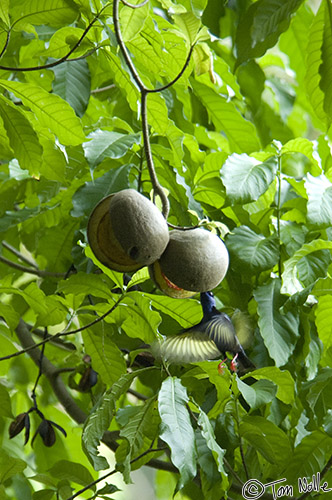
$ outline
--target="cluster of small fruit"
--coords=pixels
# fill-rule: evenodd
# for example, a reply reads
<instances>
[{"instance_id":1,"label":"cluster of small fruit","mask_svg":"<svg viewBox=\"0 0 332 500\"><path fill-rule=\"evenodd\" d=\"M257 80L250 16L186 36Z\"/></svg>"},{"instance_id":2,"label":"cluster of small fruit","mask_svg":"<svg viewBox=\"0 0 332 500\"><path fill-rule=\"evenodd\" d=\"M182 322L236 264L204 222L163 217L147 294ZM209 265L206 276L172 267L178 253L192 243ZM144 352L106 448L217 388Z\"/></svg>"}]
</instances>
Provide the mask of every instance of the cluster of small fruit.
<instances>
[{"instance_id":1,"label":"cluster of small fruit","mask_svg":"<svg viewBox=\"0 0 332 500\"><path fill-rule=\"evenodd\" d=\"M196 228L184 231L175 229L169 231L167 222L156 206L148 199L133 189L128 189L109 195L98 203L90 216L88 226L88 241L93 252L99 261L110 269L122 272L131 272L148 265L151 278L162 292L174 298L186 298L214 288L221 282L227 271L229 259L226 247L219 237L207 230L200 228Z\"/></svg>"}]
</instances>

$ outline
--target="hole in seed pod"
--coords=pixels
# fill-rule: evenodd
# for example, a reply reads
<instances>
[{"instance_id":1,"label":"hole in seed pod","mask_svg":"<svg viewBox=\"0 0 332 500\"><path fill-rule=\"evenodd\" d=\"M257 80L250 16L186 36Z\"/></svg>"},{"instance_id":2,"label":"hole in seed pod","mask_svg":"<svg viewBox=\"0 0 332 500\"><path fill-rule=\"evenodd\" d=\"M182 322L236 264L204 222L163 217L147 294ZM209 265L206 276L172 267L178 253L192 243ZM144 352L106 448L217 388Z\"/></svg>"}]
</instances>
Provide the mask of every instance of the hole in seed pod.
<instances>
[{"instance_id":1,"label":"hole in seed pod","mask_svg":"<svg viewBox=\"0 0 332 500\"><path fill-rule=\"evenodd\" d=\"M133 247L129 250L129 254L130 258L134 260L138 258L139 253L139 249L135 246Z\"/></svg>"}]
</instances>

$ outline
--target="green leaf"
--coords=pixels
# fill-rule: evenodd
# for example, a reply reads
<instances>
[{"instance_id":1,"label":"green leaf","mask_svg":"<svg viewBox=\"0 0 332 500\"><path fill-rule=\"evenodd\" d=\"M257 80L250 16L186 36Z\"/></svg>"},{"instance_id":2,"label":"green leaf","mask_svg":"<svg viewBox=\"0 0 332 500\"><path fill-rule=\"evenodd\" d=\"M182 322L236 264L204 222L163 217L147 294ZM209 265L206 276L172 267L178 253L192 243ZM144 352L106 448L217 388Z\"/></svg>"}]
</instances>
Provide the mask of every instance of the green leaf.
<instances>
[{"instance_id":1,"label":"green leaf","mask_svg":"<svg viewBox=\"0 0 332 500\"><path fill-rule=\"evenodd\" d=\"M237 53L237 66L250 59L260 57L271 47L275 45L281 33L287 30L292 13L296 11L304 0L291 0L286 2L283 0L259 0L251 5L241 19L237 29L236 41Z\"/></svg>"},{"instance_id":2,"label":"green leaf","mask_svg":"<svg viewBox=\"0 0 332 500\"><path fill-rule=\"evenodd\" d=\"M39 120L41 124L49 129L58 137L60 142L65 145L69 145L73 146L81 144L85 138L80 120L76 117L74 112L70 105L54 94L50 94L41 87L25 83L14 81L0 80L0 86L15 94L36 116Z\"/></svg>"},{"instance_id":3,"label":"green leaf","mask_svg":"<svg viewBox=\"0 0 332 500\"><path fill-rule=\"evenodd\" d=\"M73 61L66 61L52 69L54 70L55 78L53 84L53 92L69 103L78 117L82 117L85 112L89 102L91 85L91 76L86 58L81 60Z\"/></svg>"},{"instance_id":4,"label":"green leaf","mask_svg":"<svg viewBox=\"0 0 332 500\"><path fill-rule=\"evenodd\" d=\"M331 67L332 63L332 7L329 1L321 2L325 7L323 39L321 49L321 57L322 63L319 67L320 81L320 87L324 94L324 102L323 107L330 124L331 123L332 103Z\"/></svg>"},{"instance_id":5,"label":"green leaf","mask_svg":"<svg viewBox=\"0 0 332 500\"><path fill-rule=\"evenodd\" d=\"M37 176L40 170L42 159L42 148L37 135L29 121L21 110L7 99L0 95L0 114L9 139L10 144L19 162L22 169L28 170L31 175Z\"/></svg>"},{"instance_id":6,"label":"green leaf","mask_svg":"<svg viewBox=\"0 0 332 500\"><path fill-rule=\"evenodd\" d=\"M239 390L246 401L249 405L252 410L256 409L266 404L271 402L275 396L277 392L277 386L272 382L268 380L259 380L254 384L249 386L237 378L236 382Z\"/></svg>"},{"instance_id":7,"label":"green leaf","mask_svg":"<svg viewBox=\"0 0 332 500\"><path fill-rule=\"evenodd\" d=\"M318 298L318 304L315 310L315 314L316 318L315 322L317 327L318 335L324 346L324 350L329 349L332 345L331 325L332 303L332 295L324 295Z\"/></svg>"},{"instance_id":8,"label":"green leaf","mask_svg":"<svg viewBox=\"0 0 332 500\"><path fill-rule=\"evenodd\" d=\"M306 391L306 395L305 397L319 425L321 425L323 421L329 414L329 409L331 408L332 400L332 371L329 367L321 372L311 381L307 382L304 386L304 391Z\"/></svg>"},{"instance_id":9,"label":"green leaf","mask_svg":"<svg viewBox=\"0 0 332 500\"><path fill-rule=\"evenodd\" d=\"M145 21L149 11L149 3L141 7L137 8L132 8L125 6L122 7L119 17L120 21L122 36L125 43L133 39L143 29ZM140 0L137 0L137 2L134 1L130 3L134 4L136 3L140 3Z\"/></svg>"},{"instance_id":10,"label":"green leaf","mask_svg":"<svg viewBox=\"0 0 332 500\"><path fill-rule=\"evenodd\" d=\"M188 395L180 380L175 377L168 377L162 384L158 398L158 405L161 421L160 438L168 444L171 450L171 458L172 462L178 469L180 473L180 477L178 485L179 490L192 479L196 474L196 456L194 436L194 432L190 422L190 417L186 405L188 401Z\"/></svg>"},{"instance_id":11,"label":"green leaf","mask_svg":"<svg viewBox=\"0 0 332 500\"><path fill-rule=\"evenodd\" d=\"M277 168L276 158L272 158L262 163L254 158L250 157L245 154L240 155L232 154L226 161L221 170L221 178L226 189L227 196L231 204L244 204L258 199L268 188L276 176Z\"/></svg>"},{"instance_id":12,"label":"green leaf","mask_svg":"<svg viewBox=\"0 0 332 500\"><path fill-rule=\"evenodd\" d=\"M305 181L305 186L308 197L307 210L307 218L310 225L321 227L326 227L330 226L332 218L332 184L323 173L317 177L313 177L309 172Z\"/></svg>"},{"instance_id":13,"label":"green leaf","mask_svg":"<svg viewBox=\"0 0 332 500\"><path fill-rule=\"evenodd\" d=\"M27 466L27 464L22 460L8 455L6 451L3 448L0 455L0 484L4 483L9 479L18 474L22 473Z\"/></svg>"},{"instance_id":14,"label":"green leaf","mask_svg":"<svg viewBox=\"0 0 332 500\"><path fill-rule=\"evenodd\" d=\"M206 109L211 120L215 127L217 132L223 132L226 136L232 150L238 153L250 153L261 149L260 142L257 136L256 130L252 123L246 120L240 113L232 102L227 100L213 89L195 80L192 80L193 89L198 98Z\"/></svg>"},{"instance_id":15,"label":"green leaf","mask_svg":"<svg viewBox=\"0 0 332 500\"><path fill-rule=\"evenodd\" d=\"M40 490L36 492L34 492L32 496L33 500L50 500L55 497L56 492L55 490L47 489L43 489L45 490Z\"/></svg>"},{"instance_id":16,"label":"green leaf","mask_svg":"<svg viewBox=\"0 0 332 500\"><path fill-rule=\"evenodd\" d=\"M289 464L284 473L283 477L287 477L287 482L295 484L298 486L298 478L310 478L318 472L316 471L321 471L326 463L331 451L332 439L325 433L320 430L315 430L309 435L304 437L295 449L293 454L289 455L289 456L285 463Z\"/></svg>"},{"instance_id":17,"label":"green leaf","mask_svg":"<svg viewBox=\"0 0 332 500\"><path fill-rule=\"evenodd\" d=\"M309 243L305 244L289 259L284 263L284 270L282 274L282 284L281 293L286 294L292 295L298 292L301 292L304 288L299 279L297 265L300 260L306 256L314 252L325 249L332 250L332 242L318 239L320 240L314 240Z\"/></svg>"},{"instance_id":18,"label":"green leaf","mask_svg":"<svg viewBox=\"0 0 332 500\"><path fill-rule=\"evenodd\" d=\"M83 144L85 155L90 165L94 168L106 158L110 158L114 159L123 157L132 147L135 144L140 144L141 138L140 134L121 134L121 133L98 129L90 134L88 137L90 141Z\"/></svg>"},{"instance_id":19,"label":"green leaf","mask_svg":"<svg viewBox=\"0 0 332 500\"><path fill-rule=\"evenodd\" d=\"M307 45L307 58L306 65L307 71L305 76L305 80L308 99L311 104L313 110L325 126L331 121L326 115L324 108L324 94L320 86L321 81L320 68L323 62L322 59L322 48L324 36L324 28L326 20L326 4L325 0L321 2L321 3L313 22L310 27L309 34L307 33L308 44Z\"/></svg>"},{"instance_id":20,"label":"green leaf","mask_svg":"<svg viewBox=\"0 0 332 500\"><path fill-rule=\"evenodd\" d=\"M186 299L174 299L170 297L160 295L148 294L144 294L151 299L153 307L157 309L166 314L174 319L184 328L188 328L199 322L202 318L202 311L201 306L199 302L193 299L190 300Z\"/></svg>"},{"instance_id":21,"label":"green leaf","mask_svg":"<svg viewBox=\"0 0 332 500\"><path fill-rule=\"evenodd\" d=\"M108 386L110 386L118 380L126 371L126 363L120 349L109 339L108 335L103 336L103 337L96 335L89 330L86 330L82 333L84 342L85 350L89 355L91 357L93 369L99 374L103 382Z\"/></svg>"},{"instance_id":22,"label":"green leaf","mask_svg":"<svg viewBox=\"0 0 332 500\"><path fill-rule=\"evenodd\" d=\"M0 416L12 418L14 418L13 415L11 408L11 402L9 394L6 388L1 384L0 385Z\"/></svg>"},{"instance_id":23,"label":"green leaf","mask_svg":"<svg viewBox=\"0 0 332 500\"><path fill-rule=\"evenodd\" d=\"M151 301L144 295L138 292L132 291L134 292L129 291L127 295L115 312L116 317L121 314L122 323L121 326L128 336L134 338L140 338L144 342L150 344L156 339L159 324L161 323L161 318L158 312L151 310Z\"/></svg>"},{"instance_id":24,"label":"green leaf","mask_svg":"<svg viewBox=\"0 0 332 500\"><path fill-rule=\"evenodd\" d=\"M1 18L8 27L10 23L9 18L9 0L3 0L0 5L0 20Z\"/></svg>"},{"instance_id":25,"label":"green leaf","mask_svg":"<svg viewBox=\"0 0 332 500\"><path fill-rule=\"evenodd\" d=\"M30 0L26 2L16 4L15 3L11 9L12 20L23 19L16 24L16 29L21 28L21 23L25 24L28 23L35 25L40 25L44 24L52 26L61 26L61 25L73 22L77 16L77 10L72 7L66 0Z\"/></svg>"},{"instance_id":26,"label":"green leaf","mask_svg":"<svg viewBox=\"0 0 332 500\"><path fill-rule=\"evenodd\" d=\"M259 321L258 322L261 334L270 356L275 362L278 367L286 364L295 347L295 342L298 335L298 318L295 312L289 311L283 315L278 311L283 304L283 299L280 293L280 280L274 279L269 283L259 287L255 290L254 295L258 308Z\"/></svg>"},{"instance_id":27,"label":"green leaf","mask_svg":"<svg viewBox=\"0 0 332 500\"><path fill-rule=\"evenodd\" d=\"M227 247L230 253L232 265L244 272L255 274L274 267L277 263L279 255L279 244L276 236L271 236L267 238L260 234L256 233L246 226L242 226L234 229L231 234L228 235L226 241Z\"/></svg>"},{"instance_id":28,"label":"green leaf","mask_svg":"<svg viewBox=\"0 0 332 500\"><path fill-rule=\"evenodd\" d=\"M286 404L291 404L294 402L295 392L295 385L294 380L289 372L284 370L281 370L276 367L270 366L262 368L256 370L250 374L244 376L243 379L247 378L251 376L258 380L270 380L275 384L277 388L277 392L276 397Z\"/></svg>"},{"instance_id":29,"label":"green leaf","mask_svg":"<svg viewBox=\"0 0 332 500\"><path fill-rule=\"evenodd\" d=\"M98 447L105 431L108 429L115 414L116 408L116 403L120 396L127 391L135 377L152 369L150 368L145 368L140 370L122 375L113 385L111 389L103 396L100 399L85 423L82 436L82 447L89 460L96 470L100 470L108 468L108 462L103 456L99 455Z\"/></svg>"},{"instance_id":30,"label":"green leaf","mask_svg":"<svg viewBox=\"0 0 332 500\"><path fill-rule=\"evenodd\" d=\"M58 285L58 291L67 294L72 294L77 295L82 294L87 295L91 294L93 296L108 299L112 298L111 285L105 276L101 275L85 274L87 273L79 272L71 276L65 280L61 280Z\"/></svg>"},{"instance_id":31,"label":"green leaf","mask_svg":"<svg viewBox=\"0 0 332 500\"><path fill-rule=\"evenodd\" d=\"M289 461L289 458L292 452L289 440L286 434L276 425L262 417L258 416L245 416L239 426L239 432L242 438L248 441L253 448L260 452L265 459L272 464L283 465Z\"/></svg>"},{"instance_id":32,"label":"green leaf","mask_svg":"<svg viewBox=\"0 0 332 500\"><path fill-rule=\"evenodd\" d=\"M121 289L123 288L123 274L119 272L114 271L108 268L99 262L97 258L94 255L90 247L86 246L88 247L85 247L85 255L90 259L91 259L96 266L101 269L103 273L107 276Z\"/></svg>"},{"instance_id":33,"label":"green leaf","mask_svg":"<svg viewBox=\"0 0 332 500\"><path fill-rule=\"evenodd\" d=\"M224 468L224 462L225 450L220 447L216 440L215 434L212 426L210 421L208 417L204 411L200 409L199 415L197 423L201 430L202 435L206 442L207 446L211 451L219 472L222 476L223 480L223 487L227 489L228 482L227 478L227 474Z\"/></svg>"},{"instance_id":34,"label":"green leaf","mask_svg":"<svg viewBox=\"0 0 332 500\"><path fill-rule=\"evenodd\" d=\"M181 34L189 42L190 46L196 42L196 38L198 33L201 26L201 21L191 12L184 13L178 14L173 15L176 25L179 29Z\"/></svg>"},{"instance_id":35,"label":"green leaf","mask_svg":"<svg viewBox=\"0 0 332 500\"><path fill-rule=\"evenodd\" d=\"M90 485L90 489L94 492L96 488L94 484L91 485L89 484L94 482L94 479L87 468L81 464L66 460L60 460L53 465L48 471L54 478L61 480L65 480L72 481L80 485L85 486Z\"/></svg>"},{"instance_id":36,"label":"green leaf","mask_svg":"<svg viewBox=\"0 0 332 500\"><path fill-rule=\"evenodd\" d=\"M76 192L73 197L73 208L72 212L73 217L89 216L96 205L100 200L108 195L127 188L128 186L128 177L131 165L125 164L120 167L111 169L103 175L92 182L87 182L80 188Z\"/></svg>"}]
</instances>

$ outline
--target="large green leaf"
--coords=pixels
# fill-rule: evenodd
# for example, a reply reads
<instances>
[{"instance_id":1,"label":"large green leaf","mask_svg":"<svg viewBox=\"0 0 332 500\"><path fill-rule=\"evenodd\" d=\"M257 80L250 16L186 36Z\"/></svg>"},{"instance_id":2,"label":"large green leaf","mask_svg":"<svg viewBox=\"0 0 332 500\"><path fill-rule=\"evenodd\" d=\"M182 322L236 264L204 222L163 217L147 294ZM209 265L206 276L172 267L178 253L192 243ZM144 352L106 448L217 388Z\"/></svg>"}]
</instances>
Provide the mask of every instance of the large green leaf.
<instances>
[{"instance_id":1,"label":"large green leaf","mask_svg":"<svg viewBox=\"0 0 332 500\"><path fill-rule=\"evenodd\" d=\"M73 22L77 16L77 10L65 0L30 0L27 2L20 2L12 6L11 11L12 17L16 22L16 29L20 28L23 29L24 25L28 23L36 25L40 25L47 24L51 26L61 26L68 23L69 24Z\"/></svg>"},{"instance_id":2,"label":"large green leaf","mask_svg":"<svg viewBox=\"0 0 332 500\"><path fill-rule=\"evenodd\" d=\"M38 176L40 170L42 159L42 148L37 135L29 121L21 110L7 99L0 95L0 114L9 139L10 145L14 152L15 156L18 160L22 169L28 170L30 174Z\"/></svg>"},{"instance_id":3,"label":"large green leaf","mask_svg":"<svg viewBox=\"0 0 332 500\"><path fill-rule=\"evenodd\" d=\"M57 66L53 69L55 76L53 84L53 92L69 103L78 117L82 117L88 105L91 87L91 77L87 61L84 59L81 60L73 61L67 61Z\"/></svg>"},{"instance_id":4,"label":"large green leaf","mask_svg":"<svg viewBox=\"0 0 332 500\"><path fill-rule=\"evenodd\" d=\"M229 142L231 149L238 153L250 153L260 149L260 143L255 128L252 123L246 120L236 108L234 104L219 94L213 89L193 79L192 85L196 95L206 109L211 120L217 131L225 134Z\"/></svg>"},{"instance_id":5,"label":"large green leaf","mask_svg":"<svg viewBox=\"0 0 332 500\"><path fill-rule=\"evenodd\" d=\"M231 256L232 265L242 271L249 273L255 274L274 267L277 263L279 255L279 244L276 236L271 236L267 238L260 234L256 233L246 226L241 226L233 230L232 233L227 236L226 243Z\"/></svg>"},{"instance_id":6,"label":"large green leaf","mask_svg":"<svg viewBox=\"0 0 332 500\"><path fill-rule=\"evenodd\" d=\"M268 188L276 176L277 168L276 158L272 158L262 163L254 158L250 157L245 154L239 155L235 153L227 159L221 170L221 177L226 189L227 198L231 204L244 204L258 199Z\"/></svg>"},{"instance_id":7,"label":"large green leaf","mask_svg":"<svg viewBox=\"0 0 332 500\"><path fill-rule=\"evenodd\" d=\"M132 8L125 6L122 7L120 14L120 21L122 34L124 42L127 42L131 40L143 29L144 23L149 11L149 2L141 7L137 8ZM136 3L140 3L140 1L135 2L134 0L133 5Z\"/></svg>"},{"instance_id":8,"label":"large green leaf","mask_svg":"<svg viewBox=\"0 0 332 500\"><path fill-rule=\"evenodd\" d=\"M127 391L135 377L147 371L151 370L150 367L133 372L124 374L115 382L110 390L103 396L100 399L85 423L82 436L82 444L83 450L96 470L104 469L108 467L108 463L106 459L99 454L98 447L105 431L108 429L115 414L117 400Z\"/></svg>"},{"instance_id":9,"label":"large green leaf","mask_svg":"<svg viewBox=\"0 0 332 500\"><path fill-rule=\"evenodd\" d=\"M125 164L120 167L112 169L107 172L102 176L91 182L87 182L80 188L76 192L73 197L73 206L72 215L75 217L80 217L83 215L89 216L97 203L103 198L108 195L126 188L128 187L128 177L131 165Z\"/></svg>"},{"instance_id":10,"label":"large green leaf","mask_svg":"<svg viewBox=\"0 0 332 500\"><path fill-rule=\"evenodd\" d=\"M272 382L268 380L259 380L252 385L248 385L243 382L239 379L237 379L237 385L239 390L246 401L249 405L252 410L256 409L266 404L271 402L275 396L277 392L277 386Z\"/></svg>"},{"instance_id":11,"label":"large green leaf","mask_svg":"<svg viewBox=\"0 0 332 500\"><path fill-rule=\"evenodd\" d=\"M319 177L314 177L309 173L305 182L305 186L308 197L307 210L307 218L310 225L321 227L325 227L330 226L332 218L332 184L323 173Z\"/></svg>"},{"instance_id":12,"label":"large green leaf","mask_svg":"<svg viewBox=\"0 0 332 500\"><path fill-rule=\"evenodd\" d=\"M91 484L90 488L93 491L95 491L95 486L96 485L92 484L94 480L89 471L86 467L79 463L72 462L67 460L60 460L53 465L49 470L50 474L55 478L61 480L66 480L72 481L83 486L87 486Z\"/></svg>"},{"instance_id":13,"label":"large green leaf","mask_svg":"<svg viewBox=\"0 0 332 500\"><path fill-rule=\"evenodd\" d=\"M152 302L153 307L168 315L174 319L184 328L188 328L196 324L201 320L202 316L202 310L199 302L193 299L189 301L188 299L178 299L174 300L173 298L161 295L145 294L150 298Z\"/></svg>"},{"instance_id":14,"label":"large green leaf","mask_svg":"<svg viewBox=\"0 0 332 500\"><path fill-rule=\"evenodd\" d=\"M277 366L282 366L286 364L295 347L296 338L298 337L298 318L296 312L289 311L282 315L279 310L283 303L283 299L280 293L280 280L274 279L267 284L260 286L255 290L254 295L258 308L259 321L258 322L261 334L270 356L275 362Z\"/></svg>"},{"instance_id":15,"label":"large green leaf","mask_svg":"<svg viewBox=\"0 0 332 500\"><path fill-rule=\"evenodd\" d=\"M121 158L131 149L134 144L139 144L141 139L140 134L123 134L100 129L93 132L89 135L89 141L83 144L85 155L89 163L93 167L95 167L106 158Z\"/></svg>"},{"instance_id":16,"label":"large green leaf","mask_svg":"<svg viewBox=\"0 0 332 500\"><path fill-rule=\"evenodd\" d=\"M69 104L59 97L53 94L49 94L40 86L14 81L9 81L1 79L0 86L15 94L36 116L39 120L41 124L49 129L58 137L60 142L65 145L79 145L86 139L80 121L76 116Z\"/></svg>"},{"instance_id":17,"label":"large green leaf","mask_svg":"<svg viewBox=\"0 0 332 500\"><path fill-rule=\"evenodd\" d=\"M332 250L332 242L320 239L318 240L314 240L309 243L305 244L289 259L284 263L284 270L282 274L282 286L281 291L282 293L291 295L300 292L304 289L304 285L300 282L299 277L297 266L301 259L311 254L325 249Z\"/></svg>"},{"instance_id":18,"label":"large green leaf","mask_svg":"<svg viewBox=\"0 0 332 500\"><path fill-rule=\"evenodd\" d=\"M4 483L9 479L18 474L22 473L27 466L26 462L21 459L12 457L8 455L6 451L3 448L0 458L0 484Z\"/></svg>"},{"instance_id":19,"label":"large green leaf","mask_svg":"<svg viewBox=\"0 0 332 500\"><path fill-rule=\"evenodd\" d=\"M321 76L319 72L322 64L322 48L324 36L324 28L326 20L326 8L327 2L323 0L314 19L309 31L307 50L307 59L305 80L308 99L314 111L323 124L326 125L330 122L330 118L326 114L324 108L324 93L320 86Z\"/></svg>"},{"instance_id":20,"label":"large green leaf","mask_svg":"<svg viewBox=\"0 0 332 500\"><path fill-rule=\"evenodd\" d=\"M292 452L289 440L285 432L271 422L260 416L247 416L240 422L239 430L241 437L248 441L252 447L261 453L266 460L272 464L277 464L282 465L288 462L290 454Z\"/></svg>"},{"instance_id":21,"label":"large green leaf","mask_svg":"<svg viewBox=\"0 0 332 500\"><path fill-rule=\"evenodd\" d=\"M96 335L89 330L85 330L83 333L84 344L86 353L88 353L92 361L92 366L96 372L100 375L102 381L108 386L110 386L118 380L126 371L126 363L120 349L110 340L107 326L104 336Z\"/></svg>"},{"instance_id":22,"label":"large green leaf","mask_svg":"<svg viewBox=\"0 0 332 500\"><path fill-rule=\"evenodd\" d=\"M237 63L238 65L250 59L260 57L271 47L275 45L281 33L287 29L289 25L292 13L299 8L303 0L291 0L286 2L283 0L258 0L248 8L247 12L243 15L238 26L236 39L237 53L238 58Z\"/></svg>"},{"instance_id":23,"label":"large green leaf","mask_svg":"<svg viewBox=\"0 0 332 500\"><path fill-rule=\"evenodd\" d=\"M330 455L332 440L330 436L320 430L314 430L300 442L293 452L285 462L289 466L287 466L283 477L286 477L288 483L294 483L298 488L298 478L310 478L322 470Z\"/></svg>"},{"instance_id":24,"label":"large green leaf","mask_svg":"<svg viewBox=\"0 0 332 500\"><path fill-rule=\"evenodd\" d=\"M332 303L332 295L324 295L320 297L319 296L317 308L315 310L315 314L316 318L315 322L317 327L318 335L324 346L324 349L328 350L332 345L331 325Z\"/></svg>"},{"instance_id":25,"label":"large green leaf","mask_svg":"<svg viewBox=\"0 0 332 500\"><path fill-rule=\"evenodd\" d=\"M196 454L194 436L194 432L191 424L188 410L186 406L188 399L187 391L176 377L168 377L162 384L158 398L158 405L161 421L160 438L168 444L171 450L171 458L172 462L178 469L180 473L180 479L178 485L179 490L192 479L196 474Z\"/></svg>"},{"instance_id":26,"label":"large green leaf","mask_svg":"<svg viewBox=\"0 0 332 500\"><path fill-rule=\"evenodd\" d=\"M285 370L280 370L279 368L271 366L256 369L250 376L249 374L242 378L247 378L251 376L258 380L264 380L264 379L272 381L277 387L277 392L276 396L282 401L286 404L290 404L294 402L295 392L295 385L294 380L289 372Z\"/></svg>"}]
</instances>

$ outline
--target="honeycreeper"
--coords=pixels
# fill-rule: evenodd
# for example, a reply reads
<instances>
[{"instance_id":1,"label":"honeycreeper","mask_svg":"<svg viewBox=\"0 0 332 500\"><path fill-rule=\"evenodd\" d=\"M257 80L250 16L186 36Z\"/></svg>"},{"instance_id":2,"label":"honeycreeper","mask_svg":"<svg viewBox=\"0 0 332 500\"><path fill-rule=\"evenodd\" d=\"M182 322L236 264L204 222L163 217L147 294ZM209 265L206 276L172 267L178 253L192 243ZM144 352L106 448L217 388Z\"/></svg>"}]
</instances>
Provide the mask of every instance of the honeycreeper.
<instances>
[{"instance_id":1,"label":"honeycreeper","mask_svg":"<svg viewBox=\"0 0 332 500\"><path fill-rule=\"evenodd\" d=\"M244 351L236 335L235 327L228 315L219 311L216 307L216 303L212 292L202 292L200 296L203 313L202 320L196 325L172 337L169 337L162 342L159 347L159 355L170 363L187 363L224 357L226 352L234 353L234 357L231 364L231 369L236 370L236 361L239 360L243 368L249 368L254 369L255 367Z\"/></svg>"}]
</instances>

